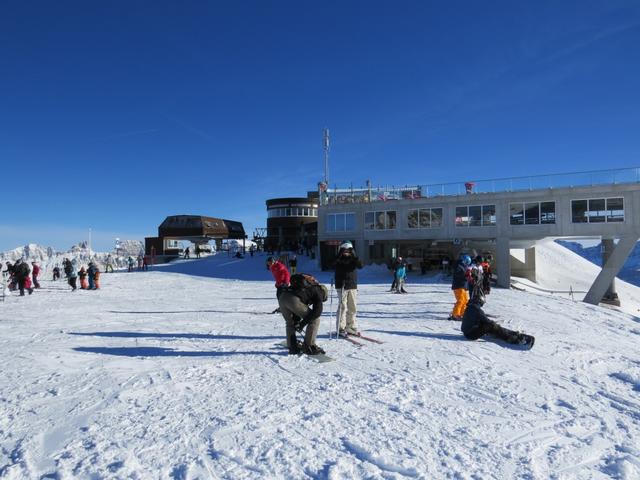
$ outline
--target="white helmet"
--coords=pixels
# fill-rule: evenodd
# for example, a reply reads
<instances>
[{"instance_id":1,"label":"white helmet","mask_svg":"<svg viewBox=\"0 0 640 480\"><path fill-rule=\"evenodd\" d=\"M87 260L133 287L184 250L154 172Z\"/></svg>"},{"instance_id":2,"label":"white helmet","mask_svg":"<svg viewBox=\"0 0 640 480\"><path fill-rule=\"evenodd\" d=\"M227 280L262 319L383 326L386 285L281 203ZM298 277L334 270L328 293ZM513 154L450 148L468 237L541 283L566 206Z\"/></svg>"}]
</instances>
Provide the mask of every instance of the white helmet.
<instances>
[{"instance_id":1,"label":"white helmet","mask_svg":"<svg viewBox=\"0 0 640 480\"><path fill-rule=\"evenodd\" d=\"M350 241L346 241L342 243L339 248L342 250L345 249L353 249L353 246L351 242Z\"/></svg>"}]
</instances>

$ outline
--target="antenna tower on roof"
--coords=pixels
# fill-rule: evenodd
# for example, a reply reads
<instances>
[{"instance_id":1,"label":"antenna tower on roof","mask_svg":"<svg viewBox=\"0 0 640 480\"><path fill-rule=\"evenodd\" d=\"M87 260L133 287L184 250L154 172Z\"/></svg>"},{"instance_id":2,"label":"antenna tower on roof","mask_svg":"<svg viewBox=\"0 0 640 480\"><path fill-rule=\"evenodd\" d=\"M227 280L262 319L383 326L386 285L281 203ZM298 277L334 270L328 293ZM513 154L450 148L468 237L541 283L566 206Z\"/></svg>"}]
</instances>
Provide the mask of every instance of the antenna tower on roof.
<instances>
[{"instance_id":1,"label":"antenna tower on roof","mask_svg":"<svg viewBox=\"0 0 640 480\"><path fill-rule=\"evenodd\" d=\"M324 182L328 188L329 180L329 150L330 146L329 133L329 129L324 127L323 132L323 138L324 160Z\"/></svg>"}]
</instances>

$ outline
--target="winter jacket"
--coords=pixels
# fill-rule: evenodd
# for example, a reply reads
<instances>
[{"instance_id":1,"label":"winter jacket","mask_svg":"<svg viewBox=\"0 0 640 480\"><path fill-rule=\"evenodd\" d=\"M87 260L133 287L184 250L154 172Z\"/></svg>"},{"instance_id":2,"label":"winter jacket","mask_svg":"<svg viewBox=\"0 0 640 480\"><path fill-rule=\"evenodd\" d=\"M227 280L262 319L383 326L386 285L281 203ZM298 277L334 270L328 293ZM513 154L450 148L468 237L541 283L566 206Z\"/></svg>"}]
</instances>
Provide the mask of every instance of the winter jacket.
<instances>
[{"instance_id":1,"label":"winter jacket","mask_svg":"<svg viewBox=\"0 0 640 480\"><path fill-rule=\"evenodd\" d=\"M14 275L17 280L23 280L28 277L30 273L30 269L28 265L23 262L15 266Z\"/></svg>"},{"instance_id":2,"label":"winter jacket","mask_svg":"<svg viewBox=\"0 0 640 480\"><path fill-rule=\"evenodd\" d=\"M76 278L78 269L77 268L77 262L75 259L69 263L70 266L69 273L66 275L70 278Z\"/></svg>"},{"instance_id":3,"label":"winter jacket","mask_svg":"<svg viewBox=\"0 0 640 480\"><path fill-rule=\"evenodd\" d=\"M275 283L276 288L279 288L288 285L290 281L290 274L285 265L281 261L276 260L271 264L270 270L273 276Z\"/></svg>"},{"instance_id":4,"label":"winter jacket","mask_svg":"<svg viewBox=\"0 0 640 480\"><path fill-rule=\"evenodd\" d=\"M290 292L297 296L304 303L312 308L303 320L305 324L318 317L322 314L323 308L324 293L319 285L312 285L304 288L295 290L291 289Z\"/></svg>"},{"instance_id":5,"label":"winter jacket","mask_svg":"<svg viewBox=\"0 0 640 480\"><path fill-rule=\"evenodd\" d=\"M493 322L486 315L480 306L475 302L472 301L467 304L466 309L463 316L461 327L461 331L466 335L471 332L477 329L480 324Z\"/></svg>"},{"instance_id":6,"label":"winter jacket","mask_svg":"<svg viewBox=\"0 0 640 480\"><path fill-rule=\"evenodd\" d=\"M40 271L40 267L36 264L34 266L33 264L32 274L35 278L36 277L39 275Z\"/></svg>"},{"instance_id":7,"label":"winter jacket","mask_svg":"<svg viewBox=\"0 0 640 480\"><path fill-rule=\"evenodd\" d=\"M466 267L460 259L456 264L455 268L453 272L452 284L451 289L454 290L458 289L465 288L466 280Z\"/></svg>"},{"instance_id":8,"label":"winter jacket","mask_svg":"<svg viewBox=\"0 0 640 480\"><path fill-rule=\"evenodd\" d=\"M398 280L402 280L406 278L406 269L404 265L402 265L398 267L395 272L395 276Z\"/></svg>"},{"instance_id":9,"label":"winter jacket","mask_svg":"<svg viewBox=\"0 0 640 480\"><path fill-rule=\"evenodd\" d=\"M357 270L363 267L362 263L356 256L346 255L341 255L336 259L335 266L335 285L337 289L344 289L346 290L357 289Z\"/></svg>"},{"instance_id":10,"label":"winter jacket","mask_svg":"<svg viewBox=\"0 0 640 480\"><path fill-rule=\"evenodd\" d=\"M98 269L97 268L94 264L90 264L87 270L87 273L91 279L95 278L95 275Z\"/></svg>"}]
</instances>

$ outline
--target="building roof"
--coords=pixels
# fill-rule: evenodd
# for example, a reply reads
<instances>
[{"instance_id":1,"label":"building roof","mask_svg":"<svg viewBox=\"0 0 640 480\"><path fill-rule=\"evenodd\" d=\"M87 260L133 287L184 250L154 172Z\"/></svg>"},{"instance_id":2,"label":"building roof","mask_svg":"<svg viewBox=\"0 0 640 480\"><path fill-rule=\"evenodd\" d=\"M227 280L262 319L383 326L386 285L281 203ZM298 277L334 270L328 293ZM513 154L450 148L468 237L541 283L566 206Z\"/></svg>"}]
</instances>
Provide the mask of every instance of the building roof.
<instances>
[{"instance_id":1,"label":"building roof","mask_svg":"<svg viewBox=\"0 0 640 480\"><path fill-rule=\"evenodd\" d=\"M163 237L177 237L208 238L212 239L221 238L241 239L245 237L245 232L242 223L236 221L204 216L188 215L167 216L158 229L158 236Z\"/></svg>"}]
</instances>

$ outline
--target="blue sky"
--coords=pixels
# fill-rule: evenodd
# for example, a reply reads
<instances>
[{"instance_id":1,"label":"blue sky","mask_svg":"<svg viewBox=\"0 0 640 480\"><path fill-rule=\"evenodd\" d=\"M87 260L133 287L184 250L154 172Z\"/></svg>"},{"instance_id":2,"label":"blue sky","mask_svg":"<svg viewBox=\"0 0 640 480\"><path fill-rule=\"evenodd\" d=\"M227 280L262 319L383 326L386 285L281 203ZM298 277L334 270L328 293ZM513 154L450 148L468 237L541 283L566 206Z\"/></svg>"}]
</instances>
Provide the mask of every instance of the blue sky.
<instances>
[{"instance_id":1,"label":"blue sky","mask_svg":"<svg viewBox=\"0 0 640 480\"><path fill-rule=\"evenodd\" d=\"M241 220L249 233L266 223L265 199L306 194L323 176L322 128L331 129L330 179L337 186L380 184L435 183L499 177L640 166L640 4L636 1L514 1L274 2L161 1L6 1L0 6L0 162L5 203L0 212L0 251L31 242L63 248L86 238L91 227L95 249L111 249L114 239L153 236L166 215L192 213Z\"/></svg>"}]
</instances>

